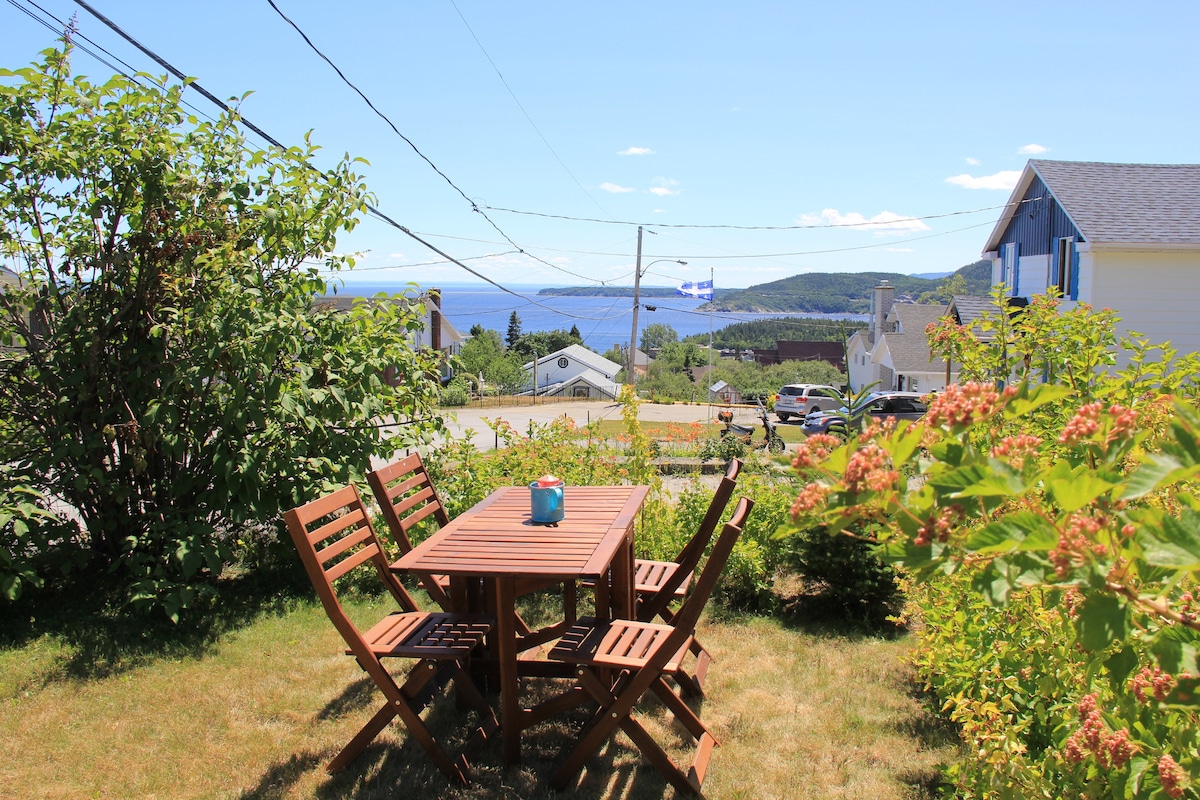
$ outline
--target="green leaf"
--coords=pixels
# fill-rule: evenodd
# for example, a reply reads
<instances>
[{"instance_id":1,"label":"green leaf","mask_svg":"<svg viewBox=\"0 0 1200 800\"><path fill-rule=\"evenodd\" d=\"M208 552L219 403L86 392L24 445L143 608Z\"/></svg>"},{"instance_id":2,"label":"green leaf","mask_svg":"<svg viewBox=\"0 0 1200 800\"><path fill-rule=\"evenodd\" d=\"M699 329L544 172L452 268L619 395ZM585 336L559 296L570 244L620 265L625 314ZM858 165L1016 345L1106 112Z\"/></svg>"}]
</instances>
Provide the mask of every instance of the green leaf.
<instances>
[{"instance_id":1,"label":"green leaf","mask_svg":"<svg viewBox=\"0 0 1200 800\"><path fill-rule=\"evenodd\" d=\"M1200 514L1187 507L1178 518L1165 514L1154 514L1158 525L1146 526L1139 529L1137 539L1142 548L1145 560L1153 565L1181 570L1200 570Z\"/></svg>"},{"instance_id":2,"label":"green leaf","mask_svg":"<svg viewBox=\"0 0 1200 800\"><path fill-rule=\"evenodd\" d=\"M1028 384L1023 384L1019 394L1009 402L1005 409L1004 413L1005 419L1014 419L1026 416L1038 408L1071 395L1072 391L1070 387L1060 384L1047 383L1038 385L1031 390Z\"/></svg>"},{"instance_id":3,"label":"green leaf","mask_svg":"<svg viewBox=\"0 0 1200 800\"><path fill-rule=\"evenodd\" d=\"M965 548L980 553L995 553L1019 550L1026 551L1043 551L1051 549L1056 546L1059 538L1057 529L1045 518L1033 511L1021 511L1009 514L985 526L967 541Z\"/></svg>"},{"instance_id":4,"label":"green leaf","mask_svg":"<svg viewBox=\"0 0 1200 800\"><path fill-rule=\"evenodd\" d=\"M1069 478L1048 481L1047 485L1060 508L1067 512L1077 511L1112 489L1116 484L1103 480L1085 468L1081 467L1073 472Z\"/></svg>"},{"instance_id":5,"label":"green leaf","mask_svg":"<svg viewBox=\"0 0 1200 800\"><path fill-rule=\"evenodd\" d=\"M1110 683L1115 691L1120 691L1129 675L1137 668L1139 661L1137 654L1132 647L1127 645L1109 657L1104 663L1109 673Z\"/></svg>"},{"instance_id":6,"label":"green leaf","mask_svg":"<svg viewBox=\"0 0 1200 800\"><path fill-rule=\"evenodd\" d=\"M1183 467L1179 461L1168 455L1160 453L1152 453L1134 470L1120 495L1120 499L1134 499L1142 497L1165 485L1171 484L1192 476L1200 471L1200 467Z\"/></svg>"},{"instance_id":7,"label":"green leaf","mask_svg":"<svg viewBox=\"0 0 1200 800\"><path fill-rule=\"evenodd\" d=\"M1093 652L1104 650L1115 640L1125 638L1128 632L1128 608L1115 596L1105 593L1091 593L1078 607L1078 615L1076 621L1079 642L1085 650Z\"/></svg>"},{"instance_id":8,"label":"green leaf","mask_svg":"<svg viewBox=\"0 0 1200 800\"><path fill-rule=\"evenodd\" d=\"M1174 706L1182 706L1194 709L1200 708L1200 677L1192 677L1180 677L1176 685L1168 694L1165 700L1166 704Z\"/></svg>"}]
</instances>

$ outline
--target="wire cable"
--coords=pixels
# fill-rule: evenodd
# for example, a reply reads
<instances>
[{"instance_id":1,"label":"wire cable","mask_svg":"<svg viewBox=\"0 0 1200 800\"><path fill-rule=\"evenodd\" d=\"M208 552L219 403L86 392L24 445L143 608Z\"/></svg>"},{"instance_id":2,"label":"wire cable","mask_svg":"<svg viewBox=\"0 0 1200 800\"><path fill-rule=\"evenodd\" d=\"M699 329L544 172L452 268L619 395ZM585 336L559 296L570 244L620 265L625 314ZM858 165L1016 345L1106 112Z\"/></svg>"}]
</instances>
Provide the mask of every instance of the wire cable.
<instances>
[{"instance_id":1,"label":"wire cable","mask_svg":"<svg viewBox=\"0 0 1200 800\"><path fill-rule=\"evenodd\" d=\"M450 186L472 206L473 211L480 214L510 245L528 257L553 269L587 281L604 285L605 281L576 273L554 264L528 252L518 244L488 216L481 205L472 199L458 186L395 125L354 83L350 81L338 66L316 46L308 36L295 22L282 12L273 0L266 0L273 10L297 32L309 47L336 72L340 79L361 98L375 114L383 120L391 129L398 136Z\"/></svg>"},{"instance_id":2,"label":"wire cable","mask_svg":"<svg viewBox=\"0 0 1200 800\"><path fill-rule=\"evenodd\" d=\"M410 237L428 249L471 274L507 293L557 314L575 319L603 321L604 318L576 315L556 309L529 298L504 286L487 276L475 270L426 241L372 205L366 204L367 213ZM182 73L164 59L126 33L112 21L94 9L83 0L74 0L119 35L179 79L186 81ZM193 80L188 84L195 88L207 99L227 112L235 115L238 121L282 151L287 148L260 128L234 112L225 104ZM310 164L305 165L319 176L324 176L323 172Z\"/></svg>"},{"instance_id":3,"label":"wire cable","mask_svg":"<svg viewBox=\"0 0 1200 800\"><path fill-rule=\"evenodd\" d=\"M515 94L505 78L454 0L450 0L451 4L479 48L522 113L559 164L586 197L604 214L611 217L608 213L580 182L559 156Z\"/></svg>"},{"instance_id":4,"label":"wire cable","mask_svg":"<svg viewBox=\"0 0 1200 800\"><path fill-rule=\"evenodd\" d=\"M830 223L778 226L756 226L725 224L699 224L640 222L617 220L606 220L521 210L487 205L483 206L488 210L520 215L580 222L664 228L713 229L760 231L779 231L866 227L880 227L893 226L899 223L919 221L980 213L1036 201L1043 198L1039 197L994 206L929 215L905 217L882 221L865 220L861 222L845 223Z\"/></svg>"}]
</instances>

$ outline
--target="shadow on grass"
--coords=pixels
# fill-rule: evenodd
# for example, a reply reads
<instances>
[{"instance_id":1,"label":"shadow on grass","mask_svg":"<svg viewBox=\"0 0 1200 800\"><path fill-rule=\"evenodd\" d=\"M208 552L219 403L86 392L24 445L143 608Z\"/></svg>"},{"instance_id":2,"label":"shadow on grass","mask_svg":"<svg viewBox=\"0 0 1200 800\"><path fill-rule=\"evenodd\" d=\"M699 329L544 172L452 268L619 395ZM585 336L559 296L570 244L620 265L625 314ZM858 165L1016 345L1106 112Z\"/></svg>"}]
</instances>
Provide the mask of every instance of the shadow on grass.
<instances>
[{"instance_id":1,"label":"shadow on grass","mask_svg":"<svg viewBox=\"0 0 1200 800\"><path fill-rule=\"evenodd\" d=\"M471 761L471 782L463 786L441 773L399 720L393 721L344 771L327 775L324 770L337 748L321 753L303 751L268 766L240 796L241 800L273 800L303 792L324 800L391 798L401 796L415 800L518 800L552 800L556 798L648 800L671 796L674 790L624 737L608 740L564 790L551 789L548 781L573 748L593 709L588 705L526 730L522 738L522 758L519 764L508 766L503 763L502 735L498 730ZM432 733L454 758L478 722L477 716L457 709L451 689L440 695L422 717ZM368 705L373 696L367 680L353 682L342 695L317 714L316 720L337 717L365 694ZM527 701L537 702L565 688L565 684L549 681L528 687ZM672 730L662 744L669 747L675 738L684 742L686 734ZM348 721L342 734L347 742L358 727ZM658 711L657 702L647 707Z\"/></svg>"},{"instance_id":2,"label":"shadow on grass","mask_svg":"<svg viewBox=\"0 0 1200 800\"><path fill-rule=\"evenodd\" d=\"M364 709L383 699L382 695L377 691L374 681L369 678L362 678L347 686L340 695L329 701L326 705L317 715L317 719L323 721L336 719L358 710Z\"/></svg>"},{"instance_id":3,"label":"shadow on grass","mask_svg":"<svg viewBox=\"0 0 1200 800\"><path fill-rule=\"evenodd\" d=\"M9 606L0 623L0 648L22 648L45 636L63 644L65 658L43 676L45 682L102 679L163 658L202 657L209 654L222 636L244 627L265 615L281 615L308 601L313 594L298 565L293 569L262 570L253 575L220 579L209 587L212 593L194 603L177 624L156 613L141 614L122 607L102 576L75 574L69 584L26 593L19 601Z\"/></svg>"}]
</instances>

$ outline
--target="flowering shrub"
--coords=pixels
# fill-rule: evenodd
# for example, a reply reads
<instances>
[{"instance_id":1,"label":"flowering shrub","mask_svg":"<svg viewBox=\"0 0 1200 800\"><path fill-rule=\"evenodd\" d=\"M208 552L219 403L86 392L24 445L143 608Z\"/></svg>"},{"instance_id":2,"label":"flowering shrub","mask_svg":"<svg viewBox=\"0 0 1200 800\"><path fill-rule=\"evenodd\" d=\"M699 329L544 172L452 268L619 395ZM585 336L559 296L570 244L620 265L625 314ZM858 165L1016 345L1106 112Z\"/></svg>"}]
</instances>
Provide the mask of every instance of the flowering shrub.
<instances>
[{"instance_id":1,"label":"flowering shrub","mask_svg":"<svg viewBox=\"0 0 1200 800\"><path fill-rule=\"evenodd\" d=\"M797 531L823 525L830 534L868 531L885 553L925 587L918 595L927 623L915 661L947 713L961 725L967 756L948 771L961 795L977 797L1114 796L1136 798L1194 796L1200 770L1197 728L1200 625L1196 613L1196 578L1200 563L1200 417L1194 407L1195 356L1175 360L1170 348L1155 348L1138 339L1115 343L1112 313L1081 306L1057 314L1055 298L1038 298L1021 316L990 319L991 342L947 323L932 327L931 340L975 379L935 396L923 421L870 428L844 445L814 441L794 463L807 484L791 507ZM1128 366L1114 368L1122 348Z\"/></svg>"}]
</instances>

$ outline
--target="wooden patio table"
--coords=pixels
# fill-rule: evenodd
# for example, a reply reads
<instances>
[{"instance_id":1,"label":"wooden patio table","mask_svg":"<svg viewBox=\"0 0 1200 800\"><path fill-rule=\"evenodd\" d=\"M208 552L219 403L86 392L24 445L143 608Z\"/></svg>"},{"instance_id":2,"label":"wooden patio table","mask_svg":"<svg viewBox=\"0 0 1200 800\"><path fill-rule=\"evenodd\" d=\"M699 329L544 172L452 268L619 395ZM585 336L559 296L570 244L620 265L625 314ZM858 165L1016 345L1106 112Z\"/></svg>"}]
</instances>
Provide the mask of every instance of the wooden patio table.
<instances>
[{"instance_id":1,"label":"wooden patio table","mask_svg":"<svg viewBox=\"0 0 1200 800\"><path fill-rule=\"evenodd\" d=\"M498 662L502 728L505 762L512 764L520 760L521 732L528 725L519 698L519 652L545 639L518 636L515 606L516 584L523 579L595 580L597 617L634 617L633 556L634 523L650 487L640 486L567 486L564 491L565 518L553 527L530 522L530 490L526 487L501 487L392 564L392 570L447 574L451 579L451 598L465 610L479 603L470 592L482 577L485 596L497 616L492 645Z\"/></svg>"}]
</instances>

